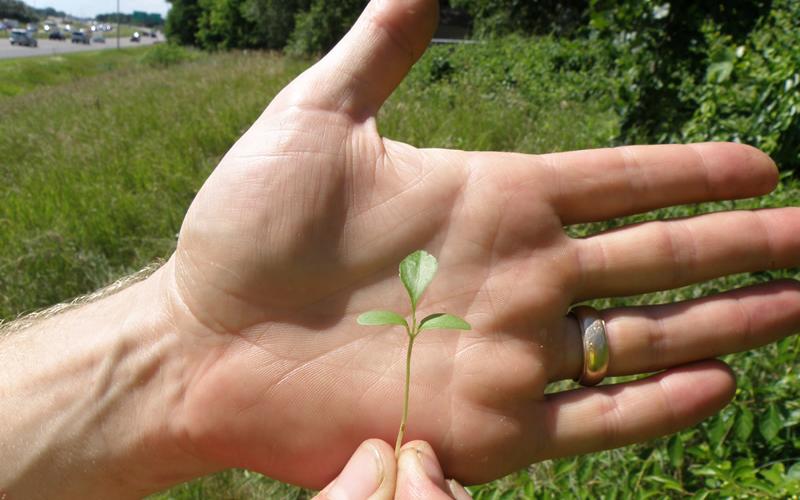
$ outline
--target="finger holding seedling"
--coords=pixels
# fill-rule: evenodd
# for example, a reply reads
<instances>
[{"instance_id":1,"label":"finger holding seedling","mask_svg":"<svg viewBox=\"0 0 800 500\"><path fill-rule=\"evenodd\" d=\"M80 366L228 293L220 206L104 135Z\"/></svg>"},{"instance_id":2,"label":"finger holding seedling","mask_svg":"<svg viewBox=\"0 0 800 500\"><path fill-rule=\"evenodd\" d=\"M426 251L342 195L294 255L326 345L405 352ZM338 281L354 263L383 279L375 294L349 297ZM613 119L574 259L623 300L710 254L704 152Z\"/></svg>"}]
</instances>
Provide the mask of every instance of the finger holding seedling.
<instances>
[{"instance_id":1,"label":"finger holding seedling","mask_svg":"<svg viewBox=\"0 0 800 500\"><path fill-rule=\"evenodd\" d=\"M390 311L375 310L361 314L357 320L359 324L369 326L380 326L395 325L404 327L408 338L408 342L406 355L403 411L395 448L395 454L398 458L407 426L408 416L410 383L411 371L411 359L414 341L423 330L438 329L463 330L470 330L471 326L464 320L456 316L444 313L435 313L427 316L417 323L416 317L417 305L425 290L432 281L438 269L438 262L434 256L422 250L418 250L409 255L400 263L399 270L400 279L407 292L410 299L411 311L411 323L407 322L400 314Z\"/></svg>"},{"instance_id":2,"label":"finger holding seedling","mask_svg":"<svg viewBox=\"0 0 800 500\"><path fill-rule=\"evenodd\" d=\"M315 496L314 500L461 500L472 498L466 489L454 480L446 480L440 463L431 445L426 442L417 440L407 443L401 448L399 456L394 455L389 444L379 439L369 439L358 447L337 477Z\"/></svg>"}]
</instances>

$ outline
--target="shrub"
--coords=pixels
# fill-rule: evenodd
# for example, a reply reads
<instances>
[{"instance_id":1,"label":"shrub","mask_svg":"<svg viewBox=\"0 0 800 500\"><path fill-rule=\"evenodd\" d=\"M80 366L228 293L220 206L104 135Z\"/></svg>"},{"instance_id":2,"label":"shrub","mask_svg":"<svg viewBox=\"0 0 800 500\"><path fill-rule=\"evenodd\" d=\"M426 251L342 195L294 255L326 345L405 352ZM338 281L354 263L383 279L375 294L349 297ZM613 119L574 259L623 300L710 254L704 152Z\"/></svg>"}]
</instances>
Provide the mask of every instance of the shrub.
<instances>
[{"instance_id":1,"label":"shrub","mask_svg":"<svg viewBox=\"0 0 800 500\"><path fill-rule=\"evenodd\" d=\"M622 119L621 142L678 142L708 140L726 140L750 143L773 155L784 168L793 169L800 165L800 126L796 86L800 81L800 49L796 42L800 16L800 3L793 0L754 0L710 2L694 2L686 0L656 1L599 0L593 4L591 22L596 38L604 40L618 67L620 82L618 109Z\"/></svg>"},{"instance_id":2,"label":"shrub","mask_svg":"<svg viewBox=\"0 0 800 500\"><path fill-rule=\"evenodd\" d=\"M157 44L147 51L141 56L140 62L145 65L156 68L166 68L184 62L193 58L193 54L188 50L175 44L170 43L168 44Z\"/></svg>"},{"instance_id":3,"label":"shrub","mask_svg":"<svg viewBox=\"0 0 800 500\"><path fill-rule=\"evenodd\" d=\"M722 34L715 25L707 25L706 36L710 43L710 50L706 61L707 69L702 82L687 91L683 99L693 105L694 113L679 130L675 131L671 138L684 141L711 140L730 140L752 144L769 153L783 168L795 170L800 166L800 46L797 42L800 13L800 3L790 0L777 1L772 11L744 43L737 45L731 36Z\"/></svg>"}]
</instances>

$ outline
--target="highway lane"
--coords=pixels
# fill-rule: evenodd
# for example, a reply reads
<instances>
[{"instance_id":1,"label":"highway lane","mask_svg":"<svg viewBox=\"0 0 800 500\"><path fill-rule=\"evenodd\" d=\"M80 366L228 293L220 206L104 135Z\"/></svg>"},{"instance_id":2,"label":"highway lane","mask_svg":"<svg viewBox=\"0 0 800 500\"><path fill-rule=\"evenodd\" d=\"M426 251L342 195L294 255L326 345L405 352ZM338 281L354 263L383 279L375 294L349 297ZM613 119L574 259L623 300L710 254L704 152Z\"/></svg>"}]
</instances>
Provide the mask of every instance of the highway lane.
<instances>
[{"instance_id":1,"label":"highway lane","mask_svg":"<svg viewBox=\"0 0 800 500\"><path fill-rule=\"evenodd\" d=\"M52 40L38 40L39 48L22 47L11 45L9 39L0 39L0 59L54 55L77 52L116 49L116 39L113 35L106 38L106 43L92 43L88 45L73 43L69 40L62 41ZM141 42L131 42L128 37L121 38L121 47L132 47L144 45L151 45L159 41L164 41L160 35L159 38L142 37Z\"/></svg>"}]
</instances>

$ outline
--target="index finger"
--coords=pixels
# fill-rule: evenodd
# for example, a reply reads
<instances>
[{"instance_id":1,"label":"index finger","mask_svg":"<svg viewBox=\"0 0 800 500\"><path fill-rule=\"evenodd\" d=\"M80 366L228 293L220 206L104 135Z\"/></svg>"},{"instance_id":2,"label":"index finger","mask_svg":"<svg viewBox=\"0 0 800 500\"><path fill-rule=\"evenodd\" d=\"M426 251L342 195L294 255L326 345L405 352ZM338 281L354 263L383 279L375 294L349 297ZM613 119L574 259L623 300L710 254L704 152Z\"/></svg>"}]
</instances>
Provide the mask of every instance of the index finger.
<instances>
[{"instance_id":1,"label":"index finger","mask_svg":"<svg viewBox=\"0 0 800 500\"><path fill-rule=\"evenodd\" d=\"M634 146L543 155L538 158L552 176L551 202L564 225L603 220L681 204L744 198L765 194L773 190L778 181L778 172L775 164L768 155L750 146L731 143L702 143L685 145Z\"/></svg>"}]
</instances>

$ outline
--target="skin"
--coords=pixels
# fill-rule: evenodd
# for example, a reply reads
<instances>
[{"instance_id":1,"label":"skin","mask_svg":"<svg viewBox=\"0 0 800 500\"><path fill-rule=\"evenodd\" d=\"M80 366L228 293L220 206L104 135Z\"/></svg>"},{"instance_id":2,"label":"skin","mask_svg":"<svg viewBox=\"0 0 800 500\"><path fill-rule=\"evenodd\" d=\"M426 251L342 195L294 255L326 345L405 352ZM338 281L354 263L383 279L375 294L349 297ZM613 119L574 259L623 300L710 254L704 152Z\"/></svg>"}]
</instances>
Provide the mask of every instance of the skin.
<instances>
[{"instance_id":1,"label":"skin","mask_svg":"<svg viewBox=\"0 0 800 500\"><path fill-rule=\"evenodd\" d=\"M578 240L566 236L564 225L612 218L677 204L749 197L767 193L777 184L777 170L769 157L751 147L731 143L636 147L543 155L417 149L379 136L376 112L424 50L437 22L435 0L374 0L339 46L283 90L225 157L195 198L184 222L176 253L149 279L111 297L38 324L0 342L0 376L10 397L0 398L0 451L12 466L0 472L0 486L16 497L135 496L226 467L245 467L285 481L319 489L335 478L357 446L368 438L393 441L402 406L405 336L400 330L358 327L355 317L369 309L402 307L407 301L395 275L399 260L422 247L439 258L439 276L425 294L418 315L441 310L465 318L474 328L468 332L426 332L415 342L408 439L428 441L446 474L464 483L485 482L540 460L612 448L675 432L715 413L732 398L736 385L730 369L712 357L765 344L800 330L800 286L794 281L776 282L686 303L604 311L611 353L609 375L664 371L643 381L544 395L547 384L579 375L582 359L579 331L567 313L572 304L589 299L666 289L733 273L800 265L800 210L793 208L714 214L681 220L649 222Z\"/></svg>"},{"instance_id":2,"label":"skin","mask_svg":"<svg viewBox=\"0 0 800 500\"><path fill-rule=\"evenodd\" d=\"M458 483L452 480L446 480L440 464L430 444L423 441L414 441L406 443L401 449L399 454L396 458L394 450L387 442L375 439L370 439L361 444L337 477L316 496L315 500L363 499L376 500L462 500L471 498L468 492Z\"/></svg>"}]
</instances>

